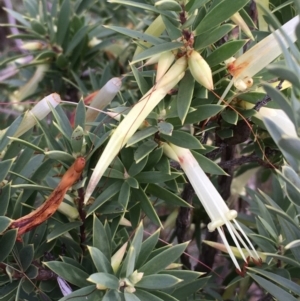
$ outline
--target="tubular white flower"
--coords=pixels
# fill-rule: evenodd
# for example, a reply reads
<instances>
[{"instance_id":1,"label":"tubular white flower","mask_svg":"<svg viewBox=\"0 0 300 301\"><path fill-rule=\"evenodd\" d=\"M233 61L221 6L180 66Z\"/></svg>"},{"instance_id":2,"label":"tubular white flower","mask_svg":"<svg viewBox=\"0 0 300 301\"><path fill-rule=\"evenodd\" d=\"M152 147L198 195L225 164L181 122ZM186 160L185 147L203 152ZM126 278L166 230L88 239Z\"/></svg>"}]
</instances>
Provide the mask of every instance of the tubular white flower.
<instances>
[{"instance_id":1,"label":"tubular white flower","mask_svg":"<svg viewBox=\"0 0 300 301\"><path fill-rule=\"evenodd\" d=\"M43 79L46 72L49 68L49 64L41 64L39 65L38 65L36 70L35 72L28 82L18 90L14 92L12 96L11 97L12 101L16 101L14 102L20 101L24 99L34 93L38 86L39 82Z\"/></svg>"},{"instance_id":2,"label":"tubular white flower","mask_svg":"<svg viewBox=\"0 0 300 301\"><path fill-rule=\"evenodd\" d=\"M90 122L94 121L99 113L99 111L92 109L95 108L100 109L100 110L105 108L113 99L120 90L121 88L122 82L120 78L116 77L111 79L99 90L99 91L95 96L92 101L90 105L91 108L88 109L86 113L86 122Z\"/></svg>"},{"instance_id":3,"label":"tubular white flower","mask_svg":"<svg viewBox=\"0 0 300 301\"><path fill-rule=\"evenodd\" d=\"M228 70L233 77L233 81L237 82L240 80L244 81L247 78L251 78L261 70L268 65L274 60L282 53L282 49L278 43L277 39L281 39L287 47L287 43L285 39L279 30L277 30L272 34L271 34L261 41L238 58L234 62L228 66ZM295 29L299 21L299 16L297 16L292 19L282 26L282 28L294 43L296 40Z\"/></svg>"},{"instance_id":4,"label":"tubular white flower","mask_svg":"<svg viewBox=\"0 0 300 301\"><path fill-rule=\"evenodd\" d=\"M252 40L254 40L254 38L250 29L244 20L241 16L239 12L238 12L233 15L232 15L230 19L237 25L238 25L245 34Z\"/></svg>"},{"instance_id":5,"label":"tubular white flower","mask_svg":"<svg viewBox=\"0 0 300 301\"><path fill-rule=\"evenodd\" d=\"M145 31L146 34L151 35L155 37L157 37L161 35L165 29L165 25L161 16L162 15L158 15L156 19L154 20L153 21ZM151 45L151 43L143 41L139 41L142 46L137 46L136 50L133 57L134 58L146 48L149 48Z\"/></svg>"},{"instance_id":6,"label":"tubular white flower","mask_svg":"<svg viewBox=\"0 0 300 301\"><path fill-rule=\"evenodd\" d=\"M54 108L61 102L61 100L60 96L56 93L52 93L44 98L35 105L30 111L26 112L21 123L19 127L13 136L17 138L26 132L34 126L36 125L36 119L41 120L47 116L51 111L49 104Z\"/></svg>"},{"instance_id":7,"label":"tubular white flower","mask_svg":"<svg viewBox=\"0 0 300 301\"><path fill-rule=\"evenodd\" d=\"M127 142L129 138L133 135L145 119L158 103L165 97L169 90L173 88L180 80L184 75L185 70L187 66L186 57L182 57L177 60L156 86L150 89L142 98L131 110L113 133L100 158L89 181L86 191L84 203L87 203L97 184L107 168L112 161L121 149Z\"/></svg>"},{"instance_id":8,"label":"tubular white flower","mask_svg":"<svg viewBox=\"0 0 300 301\"><path fill-rule=\"evenodd\" d=\"M201 168L196 160L190 151L190 150L173 145L163 144L165 154L180 163L181 166L194 189L204 208L212 221L208 225L208 230L213 231L217 229L232 260L237 269L240 270L239 265L221 227L225 224L242 257L246 262L246 258L241 248L240 244L246 249L250 256L259 261L259 256L253 246L249 239L235 219L238 213L234 210L230 210L214 186Z\"/></svg>"}]
</instances>

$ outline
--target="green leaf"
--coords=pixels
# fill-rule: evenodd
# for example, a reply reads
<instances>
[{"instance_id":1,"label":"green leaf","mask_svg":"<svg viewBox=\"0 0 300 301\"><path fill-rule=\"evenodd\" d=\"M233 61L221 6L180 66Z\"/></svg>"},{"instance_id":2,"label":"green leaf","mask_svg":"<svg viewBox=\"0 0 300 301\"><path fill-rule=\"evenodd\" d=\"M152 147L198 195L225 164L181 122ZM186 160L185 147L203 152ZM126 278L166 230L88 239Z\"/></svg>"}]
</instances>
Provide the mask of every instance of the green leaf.
<instances>
[{"instance_id":1,"label":"green leaf","mask_svg":"<svg viewBox=\"0 0 300 301\"><path fill-rule=\"evenodd\" d=\"M277 75L280 79L284 79L290 82L291 84L299 89L300 89L300 81L298 77L295 73L294 71L290 70L291 69L285 66L272 64L273 65L268 66L268 68L267 69L273 74Z\"/></svg>"},{"instance_id":2,"label":"green leaf","mask_svg":"<svg viewBox=\"0 0 300 301\"><path fill-rule=\"evenodd\" d=\"M159 13L163 14L164 13L154 7L153 5L146 4L139 2L132 1L126 0L110 0L110 3L118 3L127 6L132 6L138 8L140 8L147 11L148 10L152 12Z\"/></svg>"},{"instance_id":3,"label":"green leaf","mask_svg":"<svg viewBox=\"0 0 300 301\"><path fill-rule=\"evenodd\" d=\"M119 287L119 279L115 276L111 274L100 272L92 274L88 277L88 281L105 286L110 289L118 289Z\"/></svg>"},{"instance_id":4,"label":"green leaf","mask_svg":"<svg viewBox=\"0 0 300 301\"><path fill-rule=\"evenodd\" d=\"M84 131L82 127L81 126L77 126L74 130L71 137L71 141L72 149L75 154L80 155L81 153L84 141Z\"/></svg>"},{"instance_id":5,"label":"green leaf","mask_svg":"<svg viewBox=\"0 0 300 301\"><path fill-rule=\"evenodd\" d=\"M142 140L148 137L153 135L154 134L158 131L157 127L151 126L150 126L135 133L128 141L126 145L126 147L133 145Z\"/></svg>"},{"instance_id":6,"label":"green leaf","mask_svg":"<svg viewBox=\"0 0 300 301\"><path fill-rule=\"evenodd\" d=\"M210 105L202 105L198 107L197 107L196 111L194 111L188 114L185 121L185 124L191 124L199 122L204 120L217 114L222 110L226 107L225 106L219 105L214 105L208 104Z\"/></svg>"},{"instance_id":7,"label":"green leaf","mask_svg":"<svg viewBox=\"0 0 300 301\"><path fill-rule=\"evenodd\" d=\"M9 204L11 192L11 184L9 183L3 187L0 191L0 216L5 216L7 213L7 209ZM1 230L0 232L1 234Z\"/></svg>"},{"instance_id":8,"label":"green leaf","mask_svg":"<svg viewBox=\"0 0 300 301\"><path fill-rule=\"evenodd\" d=\"M14 300L15 294L19 284L19 281L14 281L12 282L7 284L0 287L0 292L1 300L6 301Z\"/></svg>"},{"instance_id":9,"label":"green leaf","mask_svg":"<svg viewBox=\"0 0 300 301\"><path fill-rule=\"evenodd\" d=\"M178 146L190 149L202 149L204 148L198 139L193 136L190 134L189 133L177 130L174 130L171 136L162 134L160 136L165 139L165 140L174 144Z\"/></svg>"},{"instance_id":10,"label":"green leaf","mask_svg":"<svg viewBox=\"0 0 300 301\"><path fill-rule=\"evenodd\" d=\"M165 301L165 300L158 297L154 295L149 292L148 292L140 289L136 289L136 291L134 293L140 300L145 301Z\"/></svg>"},{"instance_id":11,"label":"green leaf","mask_svg":"<svg viewBox=\"0 0 300 301\"><path fill-rule=\"evenodd\" d=\"M211 160L201 154L197 152L192 150L191 152L203 170L204 172L209 173L216 175L227 175L227 173L217 164Z\"/></svg>"},{"instance_id":12,"label":"green leaf","mask_svg":"<svg viewBox=\"0 0 300 301\"><path fill-rule=\"evenodd\" d=\"M168 136L172 135L173 129L174 131L174 126L170 123L162 121L158 123L158 130L161 134L170 135Z\"/></svg>"},{"instance_id":13,"label":"green leaf","mask_svg":"<svg viewBox=\"0 0 300 301\"><path fill-rule=\"evenodd\" d=\"M27 245L22 248L19 253L19 257L22 268L22 269L24 272L28 269L32 262L34 257L34 249L32 243L31 245Z\"/></svg>"},{"instance_id":14,"label":"green leaf","mask_svg":"<svg viewBox=\"0 0 300 301\"><path fill-rule=\"evenodd\" d=\"M196 37L194 45L194 49L198 51L199 50L209 46L214 43L218 41L223 37L236 26L234 25L229 24L225 24L210 31L208 31Z\"/></svg>"},{"instance_id":15,"label":"green leaf","mask_svg":"<svg viewBox=\"0 0 300 301\"><path fill-rule=\"evenodd\" d=\"M129 293L125 291L124 293L125 301L143 301L139 299L135 294L131 293Z\"/></svg>"},{"instance_id":16,"label":"green leaf","mask_svg":"<svg viewBox=\"0 0 300 301\"><path fill-rule=\"evenodd\" d=\"M63 151L58 151L52 150L54 151L50 151L44 152L45 156L50 158L51 159L58 161L60 161L66 163L70 165L74 162L74 157L68 153Z\"/></svg>"},{"instance_id":17,"label":"green leaf","mask_svg":"<svg viewBox=\"0 0 300 301\"><path fill-rule=\"evenodd\" d=\"M134 177L140 183L151 183L156 182L154 183L165 182L174 179L181 175L181 173L173 172L171 175L167 174L157 171L144 171L146 172L142 172Z\"/></svg>"},{"instance_id":18,"label":"green leaf","mask_svg":"<svg viewBox=\"0 0 300 301\"><path fill-rule=\"evenodd\" d=\"M285 150L285 152L289 153L292 157L300 161L299 146L300 148L300 139L296 137L292 137L284 136L283 138L278 140L278 145L281 149Z\"/></svg>"},{"instance_id":19,"label":"green leaf","mask_svg":"<svg viewBox=\"0 0 300 301\"><path fill-rule=\"evenodd\" d=\"M44 151L44 150L40 148L36 145L34 144L38 144L40 140L41 139L34 139L33 142L29 142L18 138L12 137L10 137L10 140L16 143L24 145L32 149L37 151L38 152L43 153ZM10 147L12 146L11 144Z\"/></svg>"},{"instance_id":20,"label":"green leaf","mask_svg":"<svg viewBox=\"0 0 300 301\"><path fill-rule=\"evenodd\" d=\"M123 210L126 210L127 208L128 203L130 199L130 186L128 182L124 182L122 185L118 198L118 203L122 206Z\"/></svg>"},{"instance_id":21,"label":"green leaf","mask_svg":"<svg viewBox=\"0 0 300 301\"><path fill-rule=\"evenodd\" d=\"M0 162L0 182L2 182L4 180L8 173L12 165L15 160L13 159L9 159L11 160L5 160Z\"/></svg>"},{"instance_id":22,"label":"green leaf","mask_svg":"<svg viewBox=\"0 0 300 301\"><path fill-rule=\"evenodd\" d=\"M88 246L88 249L89 251L94 264L98 272L102 272L100 271L107 273L112 274L113 272L111 265L111 264L105 255L98 249L94 247L90 246Z\"/></svg>"},{"instance_id":23,"label":"green leaf","mask_svg":"<svg viewBox=\"0 0 300 301\"><path fill-rule=\"evenodd\" d=\"M147 93L147 91L151 88L147 81L146 80L139 71L132 63L130 66L132 70L134 76L140 90L143 95Z\"/></svg>"},{"instance_id":24,"label":"green leaf","mask_svg":"<svg viewBox=\"0 0 300 301\"><path fill-rule=\"evenodd\" d=\"M230 41L224 44L218 48L210 55L206 58L206 62L208 63L210 67L213 67L223 62L236 54L240 48L241 48L246 44L248 40L233 40L235 41Z\"/></svg>"},{"instance_id":25,"label":"green leaf","mask_svg":"<svg viewBox=\"0 0 300 301\"><path fill-rule=\"evenodd\" d=\"M103 225L99 219L94 214L93 221L93 246L100 250L106 257L109 261L111 257L111 239L107 234Z\"/></svg>"},{"instance_id":26,"label":"green leaf","mask_svg":"<svg viewBox=\"0 0 300 301\"><path fill-rule=\"evenodd\" d=\"M145 33L143 33L133 30L124 27L112 26L102 26L105 28L118 32L131 38L132 38L143 41L143 42L147 42L153 45L157 45L161 44L165 42L164 40Z\"/></svg>"},{"instance_id":27,"label":"green leaf","mask_svg":"<svg viewBox=\"0 0 300 301\"><path fill-rule=\"evenodd\" d=\"M169 51L177 49L183 46L183 44L179 42L165 42L147 49L135 56L134 61L133 59L132 64L134 64L138 62L146 59L158 54Z\"/></svg>"},{"instance_id":28,"label":"green leaf","mask_svg":"<svg viewBox=\"0 0 300 301\"><path fill-rule=\"evenodd\" d=\"M160 10L173 11L178 12L182 11L182 7L181 6L178 2L170 0L166 0L168 1L159 1L155 3L155 7L156 7Z\"/></svg>"},{"instance_id":29,"label":"green leaf","mask_svg":"<svg viewBox=\"0 0 300 301\"><path fill-rule=\"evenodd\" d=\"M276 274L263 270L255 268L250 267L247 269L254 272L257 274L259 274L268 279L289 290L298 295L300 295L300 286L292 281L286 278Z\"/></svg>"},{"instance_id":30,"label":"green leaf","mask_svg":"<svg viewBox=\"0 0 300 301\"><path fill-rule=\"evenodd\" d=\"M82 1L77 1L75 10L77 15L80 15L87 10L94 4L95 4L96 1L94 0L80 0Z\"/></svg>"},{"instance_id":31,"label":"green leaf","mask_svg":"<svg viewBox=\"0 0 300 301\"><path fill-rule=\"evenodd\" d=\"M15 229L11 230L9 230L2 235L0 239L1 250L0 255L0 262L3 262L11 252L15 244L15 243L17 236L17 230Z\"/></svg>"},{"instance_id":32,"label":"green leaf","mask_svg":"<svg viewBox=\"0 0 300 301\"><path fill-rule=\"evenodd\" d=\"M70 1L68 0L64 0L62 3L60 8L57 22L56 39L57 44L62 45L66 39L67 31L68 33L69 21L71 13Z\"/></svg>"},{"instance_id":33,"label":"green leaf","mask_svg":"<svg viewBox=\"0 0 300 301\"><path fill-rule=\"evenodd\" d=\"M160 230L158 229L150 236L143 242L141 248L140 253L137 260L136 267L139 271L140 266L147 260L158 241Z\"/></svg>"},{"instance_id":34,"label":"green leaf","mask_svg":"<svg viewBox=\"0 0 300 301\"><path fill-rule=\"evenodd\" d=\"M230 0L224 0L218 2L205 16L195 30L195 35L199 35L201 33L205 32L214 27L220 24L224 21L230 18L233 14L237 12L245 6L249 1L250 0L236 0L233 2Z\"/></svg>"},{"instance_id":35,"label":"green leaf","mask_svg":"<svg viewBox=\"0 0 300 301\"><path fill-rule=\"evenodd\" d=\"M63 135L64 135L67 140L70 140L73 130L71 126L68 118L65 113L61 107L62 106L58 106L54 109L52 106L51 109L52 113L58 124L58 128Z\"/></svg>"},{"instance_id":36,"label":"green leaf","mask_svg":"<svg viewBox=\"0 0 300 301\"><path fill-rule=\"evenodd\" d=\"M66 56L71 54L75 47L79 45L79 43L83 42L84 38L88 35L87 34L91 29L92 28L88 25L86 25L79 29L76 33L72 38L72 39L68 44L67 50L66 50L65 54Z\"/></svg>"},{"instance_id":37,"label":"green leaf","mask_svg":"<svg viewBox=\"0 0 300 301\"><path fill-rule=\"evenodd\" d=\"M47 237L47 242L49 242L52 240L57 238L75 228L77 228L82 225L82 222L78 221L73 221L75 222L71 222L62 224L57 224L51 232Z\"/></svg>"},{"instance_id":38,"label":"green leaf","mask_svg":"<svg viewBox=\"0 0 300 301\"><path fill-rule=\"evenodd\" d=\"M140 145L136 150L134 154L134 160L138 163L146 157L158 146L156 142L151 140L148 140Z\"/></svg>"},{"instance_id":39,"label":"green leaf","mask_svg":"<svg viewBox=\"0 0 300 301\"><path fill-rule=\"evenodd\" d=\"M286 189L287 194L291 202L293 202L295 205L300 206L300 197L299 199L300 194L300 190L298 186L297 186L289 179L283 174L279 171L277 171L277 174L285 181Z\"/></svg>"},{"instance_id":40,"label":"green leaf","mask_svg":"<svg viewBox=\"0 0 300 301\"><path fill-rule=\"evenodd\" d=\"M136 200L140 202L140 205L142 209L144 212L152 222L161 227L162 227L161 221L160 220L151 202L143 190L141 188L139 189L133 190L133 195L136 199Z\"/></svg>"},{"instance_id":41,"label":"green leaf","mask_svg":"<svg viewBox=\"0 0 300 301\"><path fill-rule=\"evenodd\" d=\"M295 114L292 108L288 99L278 90L273 87L270 84L264 83L262 85L264 89L267 93L272 99L273 101L277 103L280 108L284 111L294 124L296 124L295 115L293 114Z\"/></svg>"},{"instance_id":42,"label":"green leaf","mask_svg":"<svg viewBox=\"0 0 300 301\"><path fill-rule=\"evenodd\" d=\"M172 296L173 296L179 300L183 300L188 297L200 290L204 288L207 283L209 279L209 277L205 277L205 278L198 279L191 282L185 285L181 286L173 291Z\"/></svg>"},{"instance_id":43,"label":"green leaf","mask_svg":"<svg viewBox=\"0 0 300 301\"><path fill-rule=\"evenodd\" d=\"M128 174L132 177L133 177L140 173L144 168L147 163L148 159L148 156L146 157L137 163L134 160L133 162L129 169L128 170ZM128 178L125 180L129 180ZM134 178L130 178L132 179Z\"/></svg>"},{"instance_id":44,"label":"green leaf","mask_svg":"<svg viewBox=\"0 0 300 301\"><path fill-rule=\"evenodd\" d=\"M1 153L10 141L9 137L12 137L19 127L21 123L23 118L20 115L18 118L14 120L14 122L10 125L8 129L7 128L1 137L0 135L0 151Z\"/></svg>"},{"instance_id":45,"label":"green leaf","mask_svg":"<svg viewBox=\"0 0 300 301\"><path fill-rule=\"evenodd\" d=\"M164 188L158 185L152 183L148 185L146 189L146 192L163 200L168 204L175 206L187 207L191 207L191 205L186 202L181 198L175 194Z\"/></svg>"},{"instance_id":46,"label":"green leaf","mask_svg":"<svg viewBox=\"0 0 300 301\"><path fill-rule=\"evenodd\" d=\"M297 299L290 294L289 293L278 286L267 280L266 279L254 274L247 272L248 275L254 280L258 283L258 285L262 287L267 291L273 296L279 300L286 300L293 301L297 301Z\"/></svg>"},{"instance_id":47,"label":"green leaf","mask_svg":"<svg viewBox=\"0 0 300 301\"><path fill-rule=\"evenodd\" d=\"M156 274L164 269L170 264L176 261L186 248L189 242L181 244L180 244L173 246L169 246L169 248L163 251L162 252L151 259L139 269L139 272L144 272L144 275Z\"/></svg>"},{"instance_id":48,"label":"green leaf","mask_svg":"<svg viewBox=\"0 0 300 301\"><path fill-rule=\"evenodd\" d=\"M102 293L98 290L96 289L95 285L91 285L84 287L75 291L68 295L60 299L59 301L69 301L70 298L73 301L81 301L83 300L83 296L88 296L88 299L91 300L95 301L98 300L102 300Z\"/></svg>"},{"instance_id":49,"label":"green leaf","mask_svg":"<svg viewBox=\"0 0 300 301\"><path fill-rule=\"evenodd\" d=\"M85 126L85 122L86 110L83 99L81 99L77 105L76 109L75 120L75 130L79 125L82 128L86 127Z\"/></svg>"},{"instance_id":50,"label":"green leaf","mask_svg":"<svg viewBox=\"0 0 300 301\"><path fill-rule=\"evenodd\" d=\"M221 114L222 117L227 123L236 125L238 120L238 116L237 112L231 109L225 109L227 110L223 110Z\"/></svg>"},{"instance_id":51,"label":"green leaf","mask_svg":"<svg viewBox=\"0 0 300 301\"><path fill-rule=\"evenodd\" d=\"M126 267L126 272L125 276L128 277L134 272L135 263L136 259L136 252L134 247L132 246L130 246L124 263L124 267ZM122 270L123 272L123 268L122 266ZM122 273L121 274L122 276Z\"/></svg>"},{"instance_id":52,"label":"green leaf","mask_svg":"<svg viewBox=\"0 0 300 301\"><path fill-rule=\"evenodd\" d=\"M4 232L7 229L11 222L11 219L5 216L0 216L0 233Z\"/></svg>"},{"instance_id":53,"label":"green leaf","mask_svg":"<svg viewBox=\"0 0 300 301\"><path fill-rule=\"evenodd\" d=\"M278 141L282 139L283 135L285 135L285 131L280 127L282 126L273 121L269 118L264 118L263 120L266 127L268 131L272 137L276 144L278 144ZM288 162L293 168L294 170L298 170L299 166L299 162L296 159L283 149L281 149L282 152L284 156Z\"/></svg>"},{"instance_id":54,"label":"green leaf","mask_svg":"<svg viewBox=\"0 0 300 301\"><path fill-rule=\"evenodd\" d=\"M87 216L91 215L94 211L95 211L106 202L110 199L116 194L118 193L122 185L122 181L117 181L108 187L100 194L89 208L87 212Z\"/></svg>"},{"instance_id":55,"label":"green leaf","mask_svg":"<svg viewBox=\"0 0 300 301\"><path fill-rule=\"evenodd\" d=\"M134 286L147 289L163 289L172 287L176 285L182 281L182 280L178 278L171 275L164 274L154 274L156 275L151 275L145 276Z\"/></svg>"},{"instance_id":56,"label":"green leaf","mask_svg":"<svg viewBox=\"0 0 300 301\"><path fill-rule=\"evenodd\" d=\"M144 232L143 223L141 222L135 233L135 235L132 241L131 246L134 248L135 252L135 262L133 263L136 263L138 257L139 257L142 245Z\"/></svg>"},{"instance_id":57,"label":"green leaf","mask_svg":"<svg viewBox=\"0 0 300 301\"><path fill-rule=\"evenodd\" d=\"M18 21L26 27L28 28L32 27L30 25L30 22L27 21L22 14L19 13L14 10L4 7L3 6L3 10L4 10L10 14L14 19Z\"/></svg>"},{"instance_id":58,"label":"green leaf","mask_svg":"<svg viewBox=\"0 0 300 301\"><path fill-rule=\"evenodd\" d=\"M190 72L186 72L182 80L180 81L179 86L177 97L177 108L178 116L181 120L183 124L186 117L190 107L194 90L193 89L195 81L193 76L192 76Z\"/></svg>"},{"instance_id":59,"label":"green leaf","mask_svg":"<svg viewBox=\"0 0 300 301\"><path fill-rule=\"evenodd\" d=\"M63 279L79 287L84 287L90 284L89 283L86 279L90 276L87 273L82 270L67 263L59 261L49 261L47 262L43 262L44 266L45 265L51 270Z\"/></svg>"},{"instance_id":60,"label":"green leaf","mask_svg":"<svg viewBox=\"0 0 300 301\"><path fill-rule=\"evenodd\" d=\"M101 300L102 301L104 301L119 300L117 301L121 300L124 301L123 294L117 290L107 290L104 296ZM95 300L93 301L97 301L99 300ZM123 297L123 300L122 299Z\"/></svg>"}]
</instances>

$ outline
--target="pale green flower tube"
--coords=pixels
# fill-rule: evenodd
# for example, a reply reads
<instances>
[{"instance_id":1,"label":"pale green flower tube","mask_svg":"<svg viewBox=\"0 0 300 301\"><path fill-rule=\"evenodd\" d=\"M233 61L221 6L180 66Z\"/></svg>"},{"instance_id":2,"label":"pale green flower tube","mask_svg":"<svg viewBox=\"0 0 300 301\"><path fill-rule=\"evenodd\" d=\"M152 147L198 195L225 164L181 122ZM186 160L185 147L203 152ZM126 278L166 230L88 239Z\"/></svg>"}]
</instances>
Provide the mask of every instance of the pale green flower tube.
<instances>
[{"instance_id":1,"label":"pale green flower tube","mask_svg":"<svg viewBox=\"0 0 300 301\"><path fill-rule=\"evenodd\" d=\"M49 68L49 64L42 64L38 65L36 70L34 74L27 83L18 90L14 92L12 96L11 97L12 101L20 101L26 98L32 94L34 93L37 88L39 83L44 77L45 73Z\"/></svg>"},{"instance_id":2,"label":"pale green flower tube","mask_svg":"<svg viewBox=\"0 0 300 301\"><path fill-rule=\"evenodd\" d=\"M36 125L36 119L41 120L45 118L51 111L51 106L50 108L49 103L54 109L61 101L61 99L58 93L52 93L41 100L29 111L26 112L21 123L19 127L13 136L14 137L16 138L22 135L34 126ZM1 136L2 132L0 135Z\"/></svg>"},{"instance_id":3,"label":"pale green flower tube","mask_svg":"<svg viewBox=\"0 0 300 301\"><path fill-rule=\"evenodd\" d=\"M107 168L118 153L128 140L136 131L149 114L160 101L165 97L169 90L173 88L180 80L184 75L185 70L187 66L186 57L180 57L174 64L156 86L150 89L131 110L113 133L98 162L90 179L86 192L84 203L86 204L93 192L97 184Z\"/></svg>"},{"instance_id":4,"label":"pale green flower tube","mask_svg":"<svg viewBox=\"0 0 300 301\"><path fill-rule=\"evenodd\" d=\"M116 77L114 78L110 79L99 91L95 96L92 101L89 108L86 113L86 122L90 122L94 121L99 113L99 111L92 109L95 108L100 110L105 108L113 99L120 90L121 88L122 82L120 78Z\"/></svg>"},{"instance_id":5,"label":"pale green flower tube","mask_svg":"<svg viewBox=\"0 0 300 301\"><path fill-rule=\"evenodd\" d=\"M244 33L252 40L254 40L254 38L250 29L244 20L241 16L239 12L237 12L230 18L235 24L239 26Z\"/></svg>"}]
</instances>

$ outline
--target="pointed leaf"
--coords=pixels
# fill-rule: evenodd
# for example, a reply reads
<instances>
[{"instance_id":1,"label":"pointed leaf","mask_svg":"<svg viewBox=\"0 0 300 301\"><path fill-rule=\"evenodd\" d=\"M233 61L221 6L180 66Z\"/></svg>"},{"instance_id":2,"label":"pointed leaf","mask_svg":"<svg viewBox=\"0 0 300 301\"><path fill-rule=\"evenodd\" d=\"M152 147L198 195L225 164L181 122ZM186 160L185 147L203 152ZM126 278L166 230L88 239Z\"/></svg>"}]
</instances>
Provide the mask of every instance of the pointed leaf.
<instances>
[{"instance_id":1,"label":"pointed leaf","mask_svg":"<svg viewBox=\"0 0 300 301\"><path fill-rule=\"evenodd\" d=\"M170 246L170 247L151 259L139 269L139 272L144 272L144 276L157 273L161 271L167 267L170 264L177 260L182 253L183 253L186 248L188 244L188 241L187 243L179 244L175 246Z\"/></svg>"},{"instance_id":2,"label":"pointed leaf","mask_svg":"<svg viewBox=\"0 0 300 301\"><path fill-rule=\"evenodd\" d=\"M89 283L86 279L90 276L87 273L82 270L67 263L59 261L50 261L42 263L45 265L55 273L63 279L79 287L84 287L90 284Z\"/></svg>"}]
</instances>

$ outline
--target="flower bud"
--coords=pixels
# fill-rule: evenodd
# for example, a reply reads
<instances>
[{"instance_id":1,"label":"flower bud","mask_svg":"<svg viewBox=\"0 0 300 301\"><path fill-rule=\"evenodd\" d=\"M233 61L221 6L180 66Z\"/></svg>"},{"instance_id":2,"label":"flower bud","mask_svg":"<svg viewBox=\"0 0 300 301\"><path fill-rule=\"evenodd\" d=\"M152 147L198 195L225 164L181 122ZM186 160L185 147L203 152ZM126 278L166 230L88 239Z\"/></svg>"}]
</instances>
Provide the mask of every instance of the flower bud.
<instances>
[{"instance_id":1,"label":"flower bud","mask_svg":"<svg viewBox=\"0 0 300 301\"><path fill-rule=\"evenodd\" d=\"M130 282L134 285L140 281L143 277L144 273L142 272L138 272L136 269L128 278Z\"/></svg>"},{"instance_id":2,"label":"flower bud","mask_svg":"<svg viewBox=\"0 0 300 301\"><path fill-rule=\"evenodd\" d=\"M171 89L179 82L178 77L182 78L186 69L187 65L187 63L186 56L183 56L177 60L176 61L171 67L167 73L158 81L156 87L155 87L157 90L162 88L168 92Z\"/></svg>"},{"instance_id":3,"label":"flower bud","mask_svg":"<svg viewBox=\"0 0 300 301\"><path fill-rule=\"evenodd\" d=\"M21 45L21 49L33 51L36 50L40 50L44 48L45 48L45 44L41 42L37 41L33 42L30 42L24 43Z\"/></svg>"},{"instance_id":4,"label":"flower bud","mask_svg":"<svg viewBox=\"0 0 300 301\"><path fill-rule=\"evenodd\" d=\"M155 3L155 7L156 7L161 10L176 11L182 11L182 7L181 6L177 1L173 0L160 0Z\"/></svg>"},{"instance_id":5,"label":"flower bud","mask_svg":"<svg viewBox=\"0 0 300 301\"><path fill-rule=\"evenodd\" d=\"M254 38L251 31L248 26L245 22L244 20L239 13L240 12L237 12L230 18L235 24L241 28L241 29L245 34L248 37L252 40L254 40Z\"/></svg>"},{"instance_id":6,"label":"flower bud","mask_svg":"<svg viewBox=\"0 0 300 301\"><path fill-rule=\"evenodd\" d=\"M166 51L168 52L161 53L158 62L156 79L156 83L158 82L167 71L175 60L175 56L173 52L171 51Z\"/></svg>"},{"instance_id":7,"label":"flower bud","mask_svg":"<svg viewBox=\"0 0 300 301\"><path fill-rule=\"evenodd\" d=\"M188 54L188 65L191 73L196 81L202 85L209 90L213 90L213 82L211 68L203 58L197 51L193 50Z\"/></svg>"},{"instance_id":8,"label":"flower bud","mask_svg":"<svg viewBox=\"0 0 300 301\"><path fill-rule=\"evenodd\" d=\"M250 77L247 76L243 79L238 79L238 80L234 82L234 85L238 90L243 91L244 91L249 88L253 85L253 79Z\"/></svg>"},{"instance_id":9,"label":"flower bud","mask_svg":"<svg viewBox=\"0 0 300 301\"><path fill-rule=\"evenodd\" d=\"M121 263L126 251L127 245L128 243L126 242L111 258L111 265L113 269L114 272L116 273Z\"/></svg>"},{"instance_id":10,"label":"flower bud","mask_svg":"<svg viewBox=\"0 0 300 301\"><path fill-rule=\"evenodd\" d=\"M24 85L18 90L14 92L11 96L12 101L16 102L25 99L29 96L33 94L36 90L40 81L42 81L46 72L49 68L49 64L38 64L35 72L28 82Z\"/></svg>"}]
</instances>

